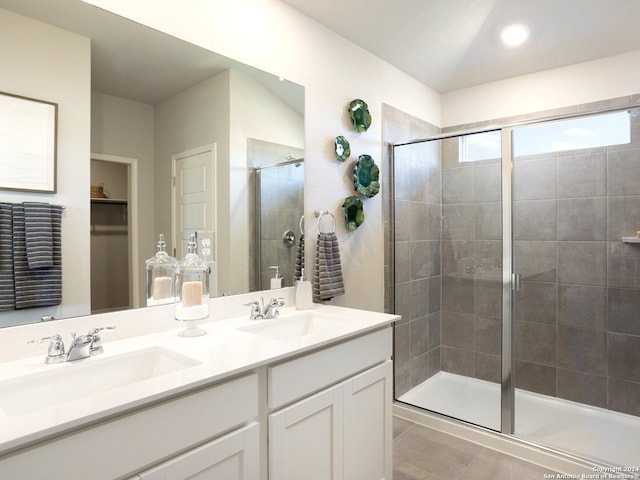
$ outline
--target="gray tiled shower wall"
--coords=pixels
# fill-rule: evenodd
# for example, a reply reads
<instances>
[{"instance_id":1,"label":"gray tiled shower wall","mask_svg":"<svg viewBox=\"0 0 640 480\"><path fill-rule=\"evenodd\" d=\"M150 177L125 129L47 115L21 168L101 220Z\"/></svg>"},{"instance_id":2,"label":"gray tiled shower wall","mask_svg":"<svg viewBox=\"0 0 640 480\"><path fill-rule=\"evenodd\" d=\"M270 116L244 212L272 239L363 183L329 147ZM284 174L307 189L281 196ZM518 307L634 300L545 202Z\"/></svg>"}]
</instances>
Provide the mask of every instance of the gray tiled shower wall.
<instances>
[{"instance_id":1,"label":"gray tiled shower wall","mask_svg":"<svg viewBox=\"0 0 640 480\"><path fill-rule=\"evenodd\" d=\"M432 149L426 149L424 145L402 149L408 168L396 171L394 189L398 207L403 213L397 217L395 252L390 248L394 242L391 224L391 208L390 187L389 168L389 149L382 161L385 232L385 307L388 312L394 311L393 300L395 296L395 311L403 316L395 329L394 376L396 383L396 394L400 395L440 370L440 305L441 295L440 250L441 181L439 151ZM438 134L440 129L387 105L383 105L383 136L386 143L398 142L413 138L423 138ZM423 161L425 151L429 156L427 160ZM394 267L393 252L397 258ZM394 271L396 280L391 278Z\"/></svg>"},{"instance_id":2,"label":"gray tiled shower wall","mask_svg":"<svg viewBox=\"0 0 640 480\"><path fill-rule=\"evenodd\" d=\"M294 272L297 249L300 233L300 219L304 212L304 168L288 165L262 170L262 191L261 200L262 204L260 220L261 230L260 242L261 254L260 265L261 283L258 289L270 289L270 279L274 276L275 270L270 266L279 266L283 279L283 287L294 286ZM283 242L283 233L290 230L295 234L295 244L291 247L285 246Z\"/></svg>"},{"instance_id":3,"label":"gray tiled shower wall","mask_svg":"<svg viewBox=\"0 0 640 480\"><path fill-rule=\"evenodd\" d=\"M632 117L632 144L524 157L514 159L515 269L522 275L522 290L516 294L515 329L516 384L519 388L640 416L640 259L640 244L622 243L622 236L633 236L640 227L640 117ZM501 314L501 239L500 168L498 161L459 163L457 138L403 149L395 163L396 181L395 306L404 319L396 331L396 396L403 393L440 370L496 382L500 380ZM441 229L435 220L441 207L443 219Z\"/></svg>"},{"instance_id":4,"label":"gray tiled shower wall","mask_svg":"<svg viewBox=\"0 0 640 480\"><path fill-rule=\"evenodd\" d=\"M442 283L441 260L442 254L441 209L441 172L440 152L436 145L419 144L402 148L401 159L396 152L395 187L396 206L395 213L395 276L396 282L395 295L396 313L403 315L403 322L395 329L397 371L408 370L408 378L401 373L396 381L397 389L401 388L400 378L412 383L421 381L441 370L441 315Z\"/></svg>"},{"instance_id":5,"label":"gray tiled shower wall","mask_svg":"<svg viewBox=\"0 0 640 480\"><path fill-rule=\"evenodd\" d=\"M565 152L545 156L516 158L514 162L515 235L516 269L523 277L523 288L516 296L515 332L516 382L520 387L549 395L636 415L640 415L640 318L640 244L624 244L621 238L633 236L640 227L640 118L631 116L631 144Z\"/></svg>"}]
</instances>

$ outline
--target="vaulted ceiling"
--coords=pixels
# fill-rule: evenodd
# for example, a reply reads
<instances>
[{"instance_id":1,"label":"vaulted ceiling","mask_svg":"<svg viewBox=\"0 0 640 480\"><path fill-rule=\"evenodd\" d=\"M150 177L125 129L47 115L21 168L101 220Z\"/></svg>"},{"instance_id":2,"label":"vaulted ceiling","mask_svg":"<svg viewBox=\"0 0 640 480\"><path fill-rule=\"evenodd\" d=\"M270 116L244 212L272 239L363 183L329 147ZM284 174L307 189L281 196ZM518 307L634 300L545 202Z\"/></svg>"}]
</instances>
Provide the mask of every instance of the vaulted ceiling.
<instances>
[{"instance_id":1,"label":"vaulted ceiling","mask_svg":"<svg viewBox=\"0 0 640 480\"><path fill-rule=\"evenodd\" d=\"M434 89L444 92L511 77L587 61L640 49L640 0L321 0L281 0ZM502 45L498 34L505 25L524 22L529 28L530 36L526 43L517 48L509 48Z\"/></svg>"}]
</instances>

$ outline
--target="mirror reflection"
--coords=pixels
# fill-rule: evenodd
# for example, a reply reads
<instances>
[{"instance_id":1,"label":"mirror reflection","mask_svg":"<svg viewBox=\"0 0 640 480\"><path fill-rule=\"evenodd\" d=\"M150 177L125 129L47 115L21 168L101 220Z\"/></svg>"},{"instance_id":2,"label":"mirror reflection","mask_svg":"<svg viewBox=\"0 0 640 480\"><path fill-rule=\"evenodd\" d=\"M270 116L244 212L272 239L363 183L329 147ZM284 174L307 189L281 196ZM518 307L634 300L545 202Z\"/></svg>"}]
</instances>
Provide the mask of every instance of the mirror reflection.
<instances>
[{"instance_id":1,"label":"mirror reflection","mask_svg":"<svg viewBox=\"0 0 640 480\"><path fill-rule=\"evenodd\" d=\"M37 321L46 314L57 318L146 306L144 261L155 254L159 234L164 234L168 254L181 260L185 253L187 239L194 233L211 244L211 295L235 294L269 287L273 271L267 267L279 266L283 279L282 286L291 286L303 205L304 165L304 88L76 0L0 0L0 8L10 11L4 22L24 21L13 14L44 22L28 26L43 30L43 36L34 39L44 51L52 47L45 42L51 25L91 39L90 148L90 180L82 187L89 211L75 218L77 208L66 208L62 224L85 223L78 228L91 244L71 266L63 264L63 304L57 307L0 313L0 326ZM83 265L91 265L86 294L74 288L73 301L65 305L68 278L86 277ZM33 201L64 204L66 199L60 193L56 196L41 195ZM294 232L294 247L286 246L281 239L286 231ZM7 196L0 190L0 201L25 201L18 195ZM32 97L48 98L49 92L33 92ZM60 160L58 170L74 168Z\"/></svg>"},{"instance_id":2,"label":"mirror reflection","mask_svg":"<svg viewBox=\"0 0 640 480\"><path fill-rule=\"evenodd\" d=\"M304 245L303 236L304 192L304 152L300 149L292 152L289 147L256 140L250 140L249 164L252 168L256 217L254 239L256 260L254 263L253 290L263 290L285 286L292 286L301 276L301 272L296 270L296 262ZM287 161L281 161L286 155Z\"/></svg>"}]
</instances>

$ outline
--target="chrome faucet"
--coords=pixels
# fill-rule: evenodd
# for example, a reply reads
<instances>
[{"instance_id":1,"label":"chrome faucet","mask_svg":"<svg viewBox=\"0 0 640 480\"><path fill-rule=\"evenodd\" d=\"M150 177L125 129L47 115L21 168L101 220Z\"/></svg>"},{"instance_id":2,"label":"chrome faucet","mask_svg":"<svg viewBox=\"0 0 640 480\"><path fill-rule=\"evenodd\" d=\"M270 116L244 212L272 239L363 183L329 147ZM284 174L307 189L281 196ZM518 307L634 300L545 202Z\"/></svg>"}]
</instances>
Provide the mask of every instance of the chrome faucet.
<instances>
[{"instance_id":1,"label":"chrome faucet","mask_svg":"<svg viewBox=\"0 0 640 480\"><path fill-rule=\"evenodd\" d=\"M261 297L262 306L257 300L244 305L251 307L250 314L250 320L269 319L278 318L279 314L279 308L285 305L284 298L272 298L266 306L264 304L264 298Z\"/></svg>"},{"instance_id":2,"label":"chrome faucet","mask_svg":"<svg viewBox=\"0 0 640 480\"><path fill-rule=\"evenodd\" d=\"M68 362L77 360L100 354L103 350L100 337L99 332L103 330L115 330L116 326L93 328L85 335L78 336L72 332L72 343L67 353L65 353L64 343L61 335L57 334L51 336L29 341L28 344L38 344L50 339L47 355L45 358L45 363L50 364Z\"/></svg>"}]
</instances>

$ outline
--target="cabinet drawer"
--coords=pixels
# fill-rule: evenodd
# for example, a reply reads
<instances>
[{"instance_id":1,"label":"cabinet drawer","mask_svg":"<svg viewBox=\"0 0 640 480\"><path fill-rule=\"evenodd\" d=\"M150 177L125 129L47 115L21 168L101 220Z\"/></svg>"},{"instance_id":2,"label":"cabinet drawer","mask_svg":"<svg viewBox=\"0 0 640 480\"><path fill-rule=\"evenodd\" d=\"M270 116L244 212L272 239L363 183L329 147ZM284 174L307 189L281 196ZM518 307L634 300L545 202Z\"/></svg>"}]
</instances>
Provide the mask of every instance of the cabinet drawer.
<instances>
[{"instance_id":1,"label":"cabinet drawer","mask_svg":"<svg viewBox=\"0 0 640 480\"><path fill-rule=\"evenodd\" d=\"M0 478L48 478L54 471L57 478L73 479L86 478L109 480L139 471L183 451L193 445L204 441L256 417L258 413L258 381L255 373L125 415L90 426L85 429L21 451L0 460ZM108 452L108 458L100 461L103 452ZM89 465L84 465L80 459L91 460Z\"/></svg>"},{"instance_id":2,"label":"cabinet drawer","mask_svg":"<svg viewBox=\"0 0 640 480\"><path fill-rule=\"evenodd\" d=\"M253 480L259 478L259 424L254 422L249 425L224 436L187 452L156 467L141 473L134 478L138 480L174 480L200 478L227 480Z\"/></svg>"},{"instance_id":3,"label":"cabinet drawer","mask_svg":"<svg viewBox=\"0 0 640 480\"><path fill-rule=\"evenodd\" d=\"M392 347L391 328L386 328L357 338L268 368L268 405L271 410L319 390L386 360L391 357Z\"/></svg>"}]
</instances>

